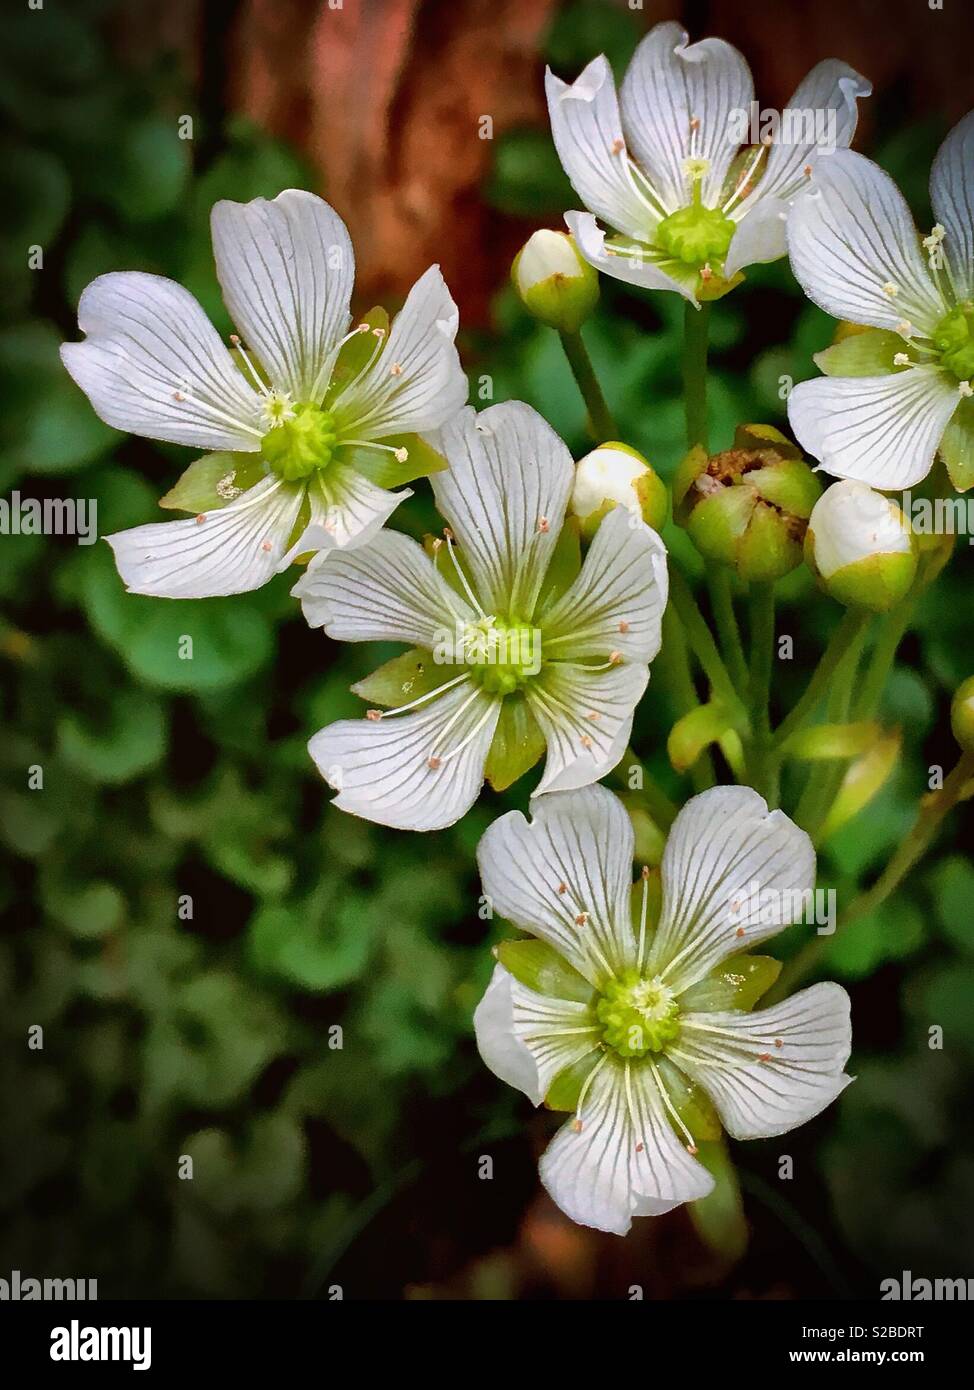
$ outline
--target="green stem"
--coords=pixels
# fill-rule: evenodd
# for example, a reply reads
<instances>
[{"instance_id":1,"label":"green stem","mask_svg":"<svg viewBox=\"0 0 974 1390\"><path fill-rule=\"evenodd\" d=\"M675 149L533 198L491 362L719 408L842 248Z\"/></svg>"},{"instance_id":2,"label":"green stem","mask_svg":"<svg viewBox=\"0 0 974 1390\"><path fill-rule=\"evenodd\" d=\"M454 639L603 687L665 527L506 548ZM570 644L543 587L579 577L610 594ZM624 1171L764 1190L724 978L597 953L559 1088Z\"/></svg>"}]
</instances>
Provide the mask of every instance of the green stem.
<instances>
[{"instance_id":1,"label":"green stem","mask_svg":"<svg viewBox=\"0 0 974 1390\"><path fill-rule=\"evenodd\" d=\"M913 592L885 617L868 665L863 682L854 704L854 719L859 720L874 718L900 644L911 622L919 596L919 592Z\"/></svg>"},{"instance_id":2,"label":"green stem","mask_svg":"<svg viewBox=\"0 0 974 1390\"><path fill-rule=\"evenodd\" d=\"M670 606L674 608L682 624L688 645L702 668L715 696L726 704L733 717L735 726L747 727L747 713L730 677L711 633L701 613L686 579L675 566L671 566L669 579L670 589Z\"/></svg>"},{"instance_id":3,"label":"green stem","mask_svg":"<svg viewBox=\"0 0 974 1390\"><path fill-rule=\"evenodd\" d=\"M749 760L752 784L773 805L777 805L777 787L776 762L771 756L770 698L775 634L775 607L773 583L754 583L751 588L750 603L750 662L749 701L752 731Z\"/></svg>"},{"instance_id":4,"label":"green stem","mask_svg":"<svg viewBox=\"0 0 974 1390\"><path fill-rule=\"evenodd\" d=\"M805 789L794 818L809 834L817 844L829 810L842 782L848 759L813 763ZM830 724L842 724L848 722L864 635L864 628L856 636L843 654L832 675L827 705L827 719Z\"/></svg>"},{"instance_id":5,"label":"green stem","mask_svg":"<svg viewBox=\"0 0 974 1390\"><path fill-rule=\"evenodd\" d=\"M605 442L617 438L618 432L595 373L589 354L579 331L573 333L563 332L559 334L566 356L585 404L593 433L599 442Z\"/></svg>"},{"instance_id":6,"label":"green stem","mask_svg":"<svg viewBox=\"0 0 974 1390\"><path fill-rule=\"evenodd\" d=\"M850 647L865 629L871 616L868 612L851 608L846 610L842 619L832 636L803 695L775 731L774 742L776 749L793 733L811 719L830 685L837 667Z\"/></svg>"},{"instance_id":7,"label":"green stem","mask_svg":"<svg viewBox=\"0 0 974 1390\"><path fill-rule=\"evenodd\" d=\"M678 719L700 704L700 700L692 679L684 631L673 607L669 605L663 614L663 641L655 666L667 690ZM694 789L698 793L715 785L716 779L711 754L706 750L688 770Z\"/></svg>"},{"instance_id":8,"label":"green stem","mask_svg":"<svg viewBox=\"0 0 974 1390\"><path fill-rule=\"evenodd\" d=\"M707 411L707 365L710 305L706 303L696 310L688 301L685 306L682 369L688 448L700 444L709 449L709 437Z\"/></svg>"},{"instance_id":9,"label":"green stem","mask_svg":"<svg viewBox=\"0 0 974 1390\"><path fill-rule=\"evenodd\" d=\"M837 924L837 931L845 929L852 923L877 911L897 889L930 847L942 822L963 797L966 787L974 777L974 752L964 752L942 787L922 800L917 818L912 829L899 846L876 882L857 896ZM830 938L817 937L805 945L784 967L778 980L762 1004L775 1002L788 994L812 972L823 953Z\"/></svg>"},{"instance_id":10,"label":"green stem","mask_svg":"<svg viewBox=\"0 0 974 1390\"><path fill-rule=\"evenodd\" d=\"M714 566L708 575L708 583L714 619L726 663L731 677L740 694L744 696L748 687L748 669L737 619L734 611L729 570L723 566Z\"/></svg>"}]
</instances>

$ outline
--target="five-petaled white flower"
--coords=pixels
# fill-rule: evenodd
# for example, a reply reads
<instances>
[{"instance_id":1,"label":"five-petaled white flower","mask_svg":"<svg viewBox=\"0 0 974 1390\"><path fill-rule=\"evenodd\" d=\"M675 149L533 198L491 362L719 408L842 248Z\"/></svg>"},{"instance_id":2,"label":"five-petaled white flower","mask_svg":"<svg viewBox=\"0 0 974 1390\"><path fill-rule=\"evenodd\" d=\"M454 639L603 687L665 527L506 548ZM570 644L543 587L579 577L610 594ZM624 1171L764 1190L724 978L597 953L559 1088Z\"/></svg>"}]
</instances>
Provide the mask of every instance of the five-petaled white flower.
<instances>
[{"instance_id":1,"label":"five-petaled white flower","mask_svg":"<svg viewBox=\"0 0 974 1390\"><path fill-rule=\"evenodd\" d=\"M611 67L604 55L593 60L571 86L547 71L546 86L553 136L560 160L587 212L568 212L565 219L582 254L593 266L620 280L652 288L675 290L693 302L749 264L774 260L786 254L784 222L790 202L831 142L823 143L822 117L836 145L849 145L857 123L857 98L870 95L870 84L845 63L827 59L814 67L796 90L778 128L781 138L768 144L763 140L737 159L751 116L753 81L743 55L723 40L710 38L688 46L688 34L674 21L657 24L637 47L617 98ZM608 235L597 227L597 217L610 229Z\"/></svg>"},{"instance_id":2,"label":"five-petaled white flower","mask_svg":"<svg viewBox=\"0 0 974 1390\"><path fill-rule=\"evenodd\" d=\"M974 198L974 114L970 112L947 137L935 158L930 177L930 197L937 225L921 242L906 202L889 175L865 157L843 150L817 169L812 185L793 207L787 225L792 269L808 296L830 314L874 330L838 343L815 359L830 376L798 385L789 396L789 419L796 436L830 473L889 490L910 487L926 477L938 447L959 490L974 485Z\"/></svg>"},{"instance_id":3,"label":"five-petaled white flower","mask_svg":"<svg viewBox=\"0 0 974 1390\"><path fill-rule=\"evenodd\" d=\"M148 437L220 452L199 469L208 497L194 519L147 525L109 537L119 570L130 591L174 598L231 594L257 589L304 551L367 543L409 491L391 492L367 474L406 481L408 449L401 437L436 428L456 412L466 399L467 387L454 344L459 315L437 267L431 267L413 287L391 328L364 323L349 329L355 256L345 224L325 202L306 191L287 190L271 201L217 202L211 216L216 269L228 308L247 345L231 355L189 291L170 279L138 272L108 273L95 279L82 294L77 318L86 340L61 347L63 362L106 423ZM342 354L360 333L368 344Z\"/></svg>"},{"instance_id":4,"label":"five-petaled white flower","mask_svg":"<svg viewBox=\"0 0 974 1390\"><path fill-rule=\"evenodd\" d=\"M479 1051L490 1069L533 1101L576 1114L557 1134L540 1161L541 1180L557 1204L579 1223L624 1235L633 1216L655 1215L708 1194L714 1181L696 1156L699 1140L719 1136L719 1122L737 1140L784 1134L822 1111L852 1079L842 1072L851 1047L849 996L835 983L819 983L770 1008L748 1011L778 973L777 961L744 953L794 920L815 879L815 854L808 836L748 787L719 787L692 798L674 821L662 858L662 903L654 923L645 871L641 891L632 888L633 829L623 805L603 787L594 786L537 801L531 823L518 811L503 816L488 829L477 850L484 890L494 910L538 939L502 943L491 982L474 1018Z\"/></svg>"},{"instance_id":5,"label":"five-petaled white flower","mask_svg":"<svg viewBox=\"0 0 974 1390\"><path fill-rule=\"evenodd\" d=\"M439 434L450 468L430 478L439 509L450 527L433 560L415 540L386 530L364 551L318 555L295 588L307 621L337 639L407 642L415 649L393 666L399 676L386 705L406 699L399 709L371 710L366 720L343 720L317 732L308 747L323 776L339 791L334 804L364 818L405 829L430 830L453 824L475 801L486 774L495 786L507 785L548 751L539 792L583 786L603 776L619 761L628 742L634 711L648 681L648 664L659 650L667 587L665 548L656 533L622 507L614 510L601 525L580 569L575 527L563 525L573 482L572 455L544 419L524 403L509 401L481 412L465 408ZM381 701L368 680L355 688L367 698Z\"/></svg>"}]
</instances>

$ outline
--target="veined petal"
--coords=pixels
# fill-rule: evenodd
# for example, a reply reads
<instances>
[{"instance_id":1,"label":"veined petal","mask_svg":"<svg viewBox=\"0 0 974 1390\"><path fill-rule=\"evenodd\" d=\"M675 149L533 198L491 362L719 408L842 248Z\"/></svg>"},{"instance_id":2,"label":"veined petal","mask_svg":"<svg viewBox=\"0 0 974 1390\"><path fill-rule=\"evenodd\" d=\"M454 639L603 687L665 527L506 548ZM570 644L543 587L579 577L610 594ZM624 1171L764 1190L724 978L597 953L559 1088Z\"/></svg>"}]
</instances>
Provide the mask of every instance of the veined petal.
<instances>
[{"instance_id":1,"label":"veined petal","mask_svg":"<svg viewBox=\"0 0 974 1390\"><path fill-rule=\"evenodd\" d=\"M140 272L114 272L99 276L82 292L77 319L86 341L61 345L61 358L68 372L87 395L100 418L114 427L142 436L214 450L255 451L261 443L260 399L236 369L231 356L194 297L174 280Z\"/></svg>"},{"instance_id":2,"label":"veined petal","mask_svg":"<svg viewBox=\"0 0 974 1390\"><path fill-rule=\"evenodd\" d=\"M613 74L605 55L593 58L573 84L568 84L546 69L545 86L554 143L563 167L584 206L614 229L644 239L658 223L660 217L636 190L630 174Z\"/></svg>"},{"instance_id":3,"label":"veined petal","mask_svg":"<svg viewBox=\"0 0 974 1390\"><path fill-rule=\"evenodd\" d=\"M290 189L269 201L259 197L245 204L219 200L212 209L211 224L216 270L231 317L268 374L272 386L290 392L295 401L317 402L325 391L339 341L348 329L350 300L354 276L354 252L344 222L326 202L307 191Z\"/></svg>"},{"instance_id":4,"label":"veined petal","mask_svg":"<svg viewBox=\"0 0 974 1390\"><path fill-rule=\"evenodd\" d=\"M969 112L945 138L933 162L930 179L931 200L935 218L945 228L944 250L958 299L974 298L974 112Z\"/></svg>"},{"instance_id":5,"label":"veined petal","mask_svg":"<svg viewBox=\"0 0 974 1390\"><path fill-rule=\"evenodd\" d=\"M535 795L581 788L606 775L621 759L630 736L635 707L643 694L650 674L643 662L622 663L597 671L569 662L557 661L543 667L539 676L527 687L526 698L547 742L547 756L543 776Z\"/></svg>"},{"instance_id":6,"label":"veined petal","mask_svg":"<svg viewBox=\"0 0 974 1390\"><path fill-rule=\"evenodd\" d=\"M849 150L839 150L817 163L809 187L796 198L788 218L787 237L793 271L809 298L834 317L901 332L907 338L913 333L928 336L947 311L924 257L909 208L892 179L873 162Z\"/></svg>"},{"instance_id":7,"label":"veined petal","mask_svg":"<svg viewBox=\"0 0 974 1390\"><path fill-rule=\"evenodd\" d=\"M376 823L403 829L425 831L443 828L456 822L473 805L483 781L485 762L499 714L501 701L488 696L470 682L456 686L431 700L428 705L407 714L387 716L378 721L343 720L323 728L309 741L309 751L324 779L339 792L332 805Z\"/></svg>"},{"instance_id":8,"label":"veined petal","mask_svg":"<svg viewBox=\"0 0 974 1390\"><path fill-rule=\"evenodd\" d=\"M475 1034L480 1055L490 1069L503 1080L528 1096L536 1106L540 1104L558 1073L592 1052L601 1036L588 1004L543 996L523 985L498 964L495 968L488 990L474 1014Z\"/></svg>"},{"instance_id":9,"label":"veined petal","mask_svg":"<svg viewBox=\"0 0 974 1390\"><path fill-rule=\"evenodd\" d=\"M789 425L805 450L820 460L821 466L836 477L860 480L878 489L892 490L910 487L923 479L930 470L936 450L945 429L960 400L957 384L945 371L934 366L924 365L883 376L854 378L826 377L798 384L788 398Z\"/></svg>"},{"instance_id":10,"label":"veined petal","mask_svg":"<svg viewBox=\"0 0 974 1390\"><path fill-rule=\"evenodd\" d=\"M631 822L621 802L603 787L591 786L579 791L552 795L533 802L531 822L516 810L496 820L481 838L477 853L484 891L499 914L553 946L593 985L635 963L636 947L629 916L634 836Z\"/></svg>"},{"instance_id":11,"label":"veined petal","mask_svg":"<svg viewBox=\"0 0 974 1390\"><path fill-rule=\"evenodd\" d=\"M600 524L576 581L542 618L542 648L547 657L571 660L600 657L604 660L616 650L629 662L651 662L661 644L661 622L668 595L666 549L656 532L619 505Z\"/></svg>"},{"instance_id":12,"label":"veined petal","mask_svg":"<svg viewBox=\"0 0 974 1390\"><path fill-rule=\"evenodd\" d=\"M487 613L530 621L562 525L573 480L573 462L567 447L542 417L528 405L515 401L493 405L479 414L466 407L441 429L440 440L451 467L430 477L439 510L449 522L462 548L462 557L471 573L474 591Z\"/></svg>"},{"instance_id":13,"label":"veined petal","mask_svg":"<svg viewBox=\"0 0 974 1390\"><path fill-rule=\"evenodd\" d=\"M572 211L565 214L565 221L575 240L577 248L585 260L599 271L623 282L647 288L674 291L696 305L697 301L690 285L682 283L666 272L652 258L648 247L645 254L631 256L610 251L605 245L605 232L600 229L592 214Z\"/></svg>"},{"instance_id":14,"label":"veined petal","mask_svg":"<svg viewBox=\"0 0 974 1390\"><path fill-rule=\"evenodd\" d=\"M810 115L818 123L834 113L834 132L824 131L816 124L815 140L783 138L791 133L782 128L769 151L766 165L755 188L729 214L740 224L724 266L727 276L750 264L772 260L787 253L784 222L791 199L804 188L819 159L829 159L835 148L849 147L858 121L857 99L871 95L872 84L848 64L830 58L815 65L799 85L786 108L791 120L805 122ZM834 133L834 144L825 148L820 142L825 135ZM803 124L794 134L809 134Z\"/></svg>"},{"instance_id":15,"label":"veined petal","mask_svg":"<svg viewBox=\"0 0 974 1390\"><path fill-rule=\"evenodd\" d=\"M130 592L170 598L201 598L253 591L268 581L278 569L301 508L304 489L269 476L227 506L186 520L148 524L106 537L113 550L117 567Z\"/></svg>"},{"instance_id":16,"label":"veined petal","mask_svg":"<svg viewBox=\"0 0 974 1390\"><path fill-rule=\"evenodd\" d=\"M373 439L394 434L434 430L451 418L465 404L469 387L454 344L460 316L438 266L431 266L411 289L390 330L388 343L364 374L341 393L331 406L346 436Z\"/></svg>"},{"instance_id":17,"label":"veined petal","mask_svg":"<svg viewBox=\"0 0 974 1390\"><path fill-rule=\"evenodd\" d=\"M621 108L626 133L642 169L670 212L691 203L693 185L684 165L690 156L705 159L710 165L702 180L700 192L704 206L718 206L724 181L739 144L732 136L732 112L748 109L753 96L753 82L746 61L734 47L720 39L708 38L692 45L680 24L671 21L656 25L638 45L621 87Z\"/></svg>"},{"instance_id":18,"label":"veined petal","mask_svg":"<svg viewBox=\"0 0 974 1390\"><path fill-rule=\"evenodd\" d=\"M750 1013L687 1014L682 1017L680 1036L669 1055L710 1095L729 1134L738 1140L778 1136L804 1123L822 1111L854 1079L842 1072L851 1050L850 1000L845 990L835 983L819 983L772 1007Z\"/></svg>"},{"instance_id":19,"label":"veined petal","mask_svg":"<svg viewBox=\"0 0 974 1390\"><path fill-rule=\"evenodd\" d=\"M681 993L725 958L773 935L802 915L815 883L815 854L810 837L779 810L769 812L766 802L750 787L716 787L692 798L679 813L670 831L661 864L662 904L659 924L650 944L648 974L661 973L669 986Z\"/></svg>"},{"instance_id":20,"label":"veined petal","mask_svg":"<svg viewBox=\"0 0 974 1390\"><path fill-rule=\"evenodd\" d=\"M609 1057L594 1077L578 1121L568 1123L559 1131L541 1159L539 1170L542 1183L555 1202L574 1222L622 1235L630 1229L632 1215L659 1214L709 1193L714 1181L704 1167L686 1152L668 1122L649 1067L627 1067L622 1063Z\"/></svg>"},{"instance_id":21,"label":"veined petal","mask_svg":"<svg viewBox=\"0 0 974 1390\"><path fill-rule=\"evenodd\" d=\"M317 555L291 593L300 600L305 619L311 627L323 627L330 638L346 641L402 641L431 652L445 633L454 639L458 625L476 620L475 612L446 583L415 539L383 529L367 547L340 553L323 551Z\"/></svg>"},{"instance_id":22,"label":"veined petal","mask_svg":"<svg viewBox=\"0 0 974 1390\"><path fill-rule=\"evenodd\" d=\"M349 466L337 465L329 469L327 475L319 475L311 480L308 489L310 516L307 526L281 564L284 569L297 557L310 551L331 550L353 550L368 544L380 532L386 521L399 504L413 494L411 489L394 492L381 488Z\"/></svg>"}]
</instances>

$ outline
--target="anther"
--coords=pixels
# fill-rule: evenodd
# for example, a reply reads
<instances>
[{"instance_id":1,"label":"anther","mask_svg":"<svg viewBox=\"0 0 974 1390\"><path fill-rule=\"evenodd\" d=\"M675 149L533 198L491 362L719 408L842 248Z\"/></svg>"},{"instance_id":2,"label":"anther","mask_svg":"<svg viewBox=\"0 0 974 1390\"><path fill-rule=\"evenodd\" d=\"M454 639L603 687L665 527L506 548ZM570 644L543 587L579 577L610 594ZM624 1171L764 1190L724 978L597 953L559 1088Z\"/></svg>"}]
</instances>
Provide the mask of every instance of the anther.
<instances>
[{"instance_id":1,"label":"anther","mask_svg":"<svg viewBox=\"0 0 974 1390\"><path fill-rule=\"evenodd\" d=\"M590 736L586 735L582 735L580 738L581 745L587 749L591 749L592 745L592 740Z\"/></svg>"},{"instance_id":2,"label":"anther","mask_svg":"<svg viewBox=\"0 0 974 1390\"><path fill-rule=\"evenodd\" d=\"M550 530L550 524L546 516L542 516L538 518L537 528L538 532L544 534L548 533Z\"/></svg>"},{"instance_id":3,"label":"anther","mask_svg":"<svg viewBox=\"0 0 974 1390\"><path fill-rule=\"evenodd\" d=\"M899 352L893 355L893 364L896 366L907 366L911 364L911 359L907 353Z\"/></svg>"},{"instance_id":4,"label":"anther","mask_svg":"<svg viewBox=\"0 0 974 1390\"><path fill-rule=\"evenodd\" d=\"M775 1047L780 1049L783 1045L783 1040L777 1037L774 1041Z\"/></svg>"},{"instance_id":5,"label":"anther","mask_svg":"<svg viewBox=\"0 0 974 1390\"><path fill-rule=\"evenodd\" d=\"M389 367L390 374L397 377L401 375L403 369L401 363L395 362Z\"/></svg>"},{"instance_id":6,"label":"anther","mask_svg":"<svg viewBox=\"0 0 974 1390\"><path fill-rule=\"evenodd\" d=\"M767 1062L771 1060L771 1053L765 1052L758 1055L758 1060L762 1062Z\"/></svg>"},{"instance_id":7,"label":"anther","mask_svg":"<svg viewBox=\"0 0 974 1390\"><path fill-rule=\"evenodd\" d=\"M616 649L609 653L609 660L610 664L618 664L622 663L623 659L622 653Z\"/></svg>"},{"instance_id":8,"label":"anther","mask_svg":"<svg viewBox=\"0 0 974 1390\"><path fill-rule=\"evenodd\" d=\"M896 331L905 337L910 337L913 332L913 326L908 320L901 320L896 326Z\"/></svg>"},{"instance_id":9,"label":"anther","mask_svg":"<svg viewBox=\"0 0 974 1390\"><path fill-rule=\"evenodd\" d=\"M713 277L713 270L707 262L700 269L699 274L702 281L706 283Z\"/></svg>"},{"instance_id":10,"label":"anther","mask_svg":"<svg viewBox=\"0 0 974 1390\"><path fill-rule=\"evenodd\" d=\"M638 1153L642 1153L644 1150L644 1144L641 1140L635 1147L635 1151Z\"/></svg>"},{"instance_id":11,"label":"anther","mask_svg":"<svg viewBox=\"0 0 974 1390\"><path fill-rule=\"evenodd\" d=\"M200 513L196 515L195 520L198 525L203 523L207 519L205 513Z\"/></svg>"},{"instance_id":12,"label":"anther","mask_svg":"<svg viewBox=\"0 0 974 1390\"><path fill-rule=\"evenodd\" d=\"M959 382L958 390L961 397L966 398L970 398L974 393L974 388L969 380Z\"/></svg>"},{"instance_id":13,"label":"anther","mask_svg":"<svg viewBox=\"0 0 974 1390\"><path fill-rule=\"evenodd\" d=\"M366 719L372 722L377 722L383 718L382 711L377 709L369 709L366 713Z\"/></svg>"},{"instance_id":14,"label":"anther","mask_svg":"<svg viewBox=\"0 0 974 1390\"><path fill-rule=\"evenodd\" d=\"M738 927L736 930L735 935L737 938L741 938L745 936L745 929L742 927Z\"/></svg>"},{"instance_id":15,"label":"anther","mask_svg":"<svg viewBox=\"0 0 974 1390\"><path fill-rule=\"evenodd\" d=\"M432 770L437 770L441 765L441 759L435 756L432 756L427 759L427 766Z\"/></svg>"},{"instance_id":16,"label":"anther","mask_svg":"<svg viewBox=\"0 0 974 1390\"><path fill-rule=\"evenodd\" d=\"M698 1152L698 1147L694 1144L686 1144L686 1150L691 1156L695 1156Z\"/></svg>"},{"instance_id":17,"label":"anther","mask_svg":"<svg viewBox=\"0 0 974 1390\"><path fill-rule=\"evenodd\" d=\"M592 721L598 721L602 715L597 711L588 711L587 718Z\"/></svg>"},{"instance_id":18,"label":"anther","mask_svg":"<svg viewBox=\"0 0 974 1390\"><path fill-rule=\"evenodd\" d=\"M558 885L557 890L560 896L567 892L568 885L563 882Z\"/></svg>"},{"instance_id":19,"label":"anther","mask_svg":"<svg viewBox=\"0 0 974 1390\"><path fill-rule=\"evenodd\" d=\"M804 166L803 173L807 178L811 178L813 171L812 165L808 164Z\"/></svg>"},{"instance_id":20,"label":"anther","mask_svg":"<svg viewBox=\"0 0 974 1390\"><path fill-rule=\"evenodd\" d=\"M178 402L181 402L185 400L183 393L177 390L173 392L173 399Z\"/></svg>"},{"instance_id":21,"label":"anther","mask_svg":"<svg viewBox=\"0 0 974 1390\"><path fill-rule=\"evenodd\" d=\"M614 155L618 155L624 150L625 146L623 139L618 137L612 141L611 151Z\"/></svg>"},{"instance_id":22,"label":"anther","mask_svg":"<svg viewBox=\"0 0 974 1390\"><path fill-rule=\"evenodd\" d=\"M899 292L898 287L892 282L887 281L882 287L884 294L891 298L895 297Z\"/></svg>"},{"instance_id":23,"label":"anther","mask_svg":"<svg viewBox=\"0 0 974 1390\"><path fill-rule=\"evenodd\" d=\"M402 463L406 462L409 456L408 449L404 447L399 447L394 450L394 456L397 462Z\"/></svg>"},{"instance_id":24,"label":"anther","mask_svg":"<svg viewBox=\"0 0 974 1390\"><path fill-rule=\"evenodd\" d=\"M621 634L625 634L629 632L630 626L628 622L623 620L618 623L618 630Z\"/></svg>"},{"instance_id":25,"label":"anther","mask_svg":"<svg viewBox=\"0 0 974 1390\"><path fill-rule=\"evenodd\" d=\"M264 540L261 544L261 550L266 553L270 553L273 548L271 540Z\"/></svg>"},{"instance_id":26,"label":"anther","mask_svg":"<svg viewBox=\"0 0 974 1390\"><path fill-rule=\"evenodd\" d=\"M575 920L575 924L579 926L585 926L588 920L588 915L585 911L576 916Z\"/></svg>"}]
</instances>

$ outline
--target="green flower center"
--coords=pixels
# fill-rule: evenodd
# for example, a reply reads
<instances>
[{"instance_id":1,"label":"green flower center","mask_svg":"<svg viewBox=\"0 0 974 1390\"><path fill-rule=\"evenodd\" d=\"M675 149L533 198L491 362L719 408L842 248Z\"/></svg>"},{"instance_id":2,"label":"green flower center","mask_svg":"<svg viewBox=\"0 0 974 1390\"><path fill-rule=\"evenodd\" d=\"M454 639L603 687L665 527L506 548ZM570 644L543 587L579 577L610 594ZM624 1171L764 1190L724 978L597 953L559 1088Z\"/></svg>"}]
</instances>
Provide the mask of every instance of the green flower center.
<instances>
[{"instance_id":1,"label":"green flower center","mask_svg":"<svg viewBox=\"0 0 974 1390\"><path fill-rule=\"evenodd\" d=\"M596 1006L596 1015L601 1024L603 1041L623 1058L641 1058L650 1052L659 1053L679 1035L679 1010L675 992L662 982L659 976L647 979L633 969L608 983Z\"/></svg>"},{"instance_id":2,"label":"green flower center","mask_svg":"<svg viewBox=\"0 0 974 1390\"><path fill-rule=\"evenodd\" d=\"M528 683L541 669L541 635L539 629L517 621L506 622L490 615L464 627L461 642L464 658L474 669L474 675L486 692L504 695L511 694Z\"/></svg>"},{"instance_id":3,"label":"green flower center","mask_svg":"<svg viewBox=\"0 0 974 1390\"><path fill-rule=\"evenodd\" d=\"M960 380L968 380L974 377L974 302L966 301L957 305L937 326L933 333L933 343L940 352L942 364Z\"/></svg>"},{"instance_id":4,"label":"green flower center","mask_svg":"<svg viewBox=\"0 0 974 1390\"><path fill-rule=\"evenodd\" d=\"M722 264L735 231L735 223L718 208L707 208L695 202L690 206L682 208L670 214L661 221L656 232L656 241L673 258L690 267L697 267L713 263Z\"/></svg>"},{"instance_id":5,"label":"green flower center","mask_svg":"<svg viewBox=\"0 0 974 1390\"><path fill-rule=\"evenodd\" d=\"M303 403L295 406L289 416L283 418L264 435L261 441L261 452L275 474L286 481L296 481L308 478L315 472L325 469L331 461L337 440L335 420L330 413L313 404Z\"/></svg>"}]
</instances>

